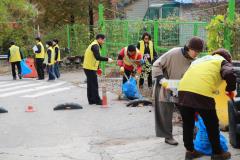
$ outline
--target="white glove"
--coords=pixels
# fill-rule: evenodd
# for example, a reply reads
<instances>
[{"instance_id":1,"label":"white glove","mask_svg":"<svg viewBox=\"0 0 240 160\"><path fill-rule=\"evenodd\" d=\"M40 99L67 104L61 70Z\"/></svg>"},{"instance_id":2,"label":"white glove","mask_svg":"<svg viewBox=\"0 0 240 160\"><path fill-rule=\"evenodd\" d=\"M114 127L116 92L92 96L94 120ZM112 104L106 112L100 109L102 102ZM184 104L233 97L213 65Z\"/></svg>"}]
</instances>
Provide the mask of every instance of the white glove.
<instances>
[{"instance_id":1,"label":"white glove","mask_svg":"<svg viewBox=\"0 0 240 160\"><path fill-rule=\"evenodd\" d=\"M113 63L113 59L109 58L108 59L108 63Z\"/></svg>"}]
</instances>

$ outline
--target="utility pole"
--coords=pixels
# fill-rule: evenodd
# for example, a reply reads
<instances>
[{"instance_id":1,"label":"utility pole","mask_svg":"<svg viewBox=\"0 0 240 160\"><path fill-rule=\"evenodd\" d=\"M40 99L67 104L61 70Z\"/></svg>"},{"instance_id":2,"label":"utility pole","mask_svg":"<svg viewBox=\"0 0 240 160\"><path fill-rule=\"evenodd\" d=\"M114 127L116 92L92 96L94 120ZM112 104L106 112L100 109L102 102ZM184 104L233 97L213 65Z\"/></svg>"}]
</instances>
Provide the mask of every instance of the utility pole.
<instances>
[{"instance_id":1,"label":"utility pole","mask_svg":"<svg viewBox=\"0 0 240 160\"><path fill-rule=\"evenodd\" d=\"M89 0L89 24L90 38L89 36L90 40L94 38L94 33L93 29L94 25L93 12L93 1L91 0Z\"/></svg>"}]
</instances>

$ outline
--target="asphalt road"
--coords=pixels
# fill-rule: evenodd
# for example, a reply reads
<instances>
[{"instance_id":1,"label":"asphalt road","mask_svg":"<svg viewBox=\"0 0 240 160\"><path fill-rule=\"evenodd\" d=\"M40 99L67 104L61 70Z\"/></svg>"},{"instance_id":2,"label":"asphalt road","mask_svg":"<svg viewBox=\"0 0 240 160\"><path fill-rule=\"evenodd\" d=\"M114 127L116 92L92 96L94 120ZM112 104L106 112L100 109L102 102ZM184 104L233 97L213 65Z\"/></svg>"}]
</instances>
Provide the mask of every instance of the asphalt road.
<instances>
[{"instance_id":1,"label":"asphalt road","mask_svg":"<svg viewBox=\"0 0 240 160\"><path fill-rule=\"evenodd\" d=\"M176 138L180 143L177 147L166 145L163 138L155 138L154 125L154 116L152 107L146 107L128 108L125 101L118 101L115 94L108 93L108 108L104 108L96 105L88 105L86 95L86 85L83 84L85 77L82 72L77 72L73 73L63 74L61 79L54 82L41 82L30 79L18 81L12 81L10 76L0 76L0 106L5 108L10 112L5 114L0 114L0 160L97 160L183 160L185 151L182 140L182 127L174 126L174 134ZM57 104L59 104L67 102L73 102L83 105L83 110L52 111ZM240 160L240 151L231 149L233 156L233 160ZM34 106L35 112L30 113L25 111L28 105ZM211 158L205 157L201 160L207 160Z\"/></svg>"}]
</instances>

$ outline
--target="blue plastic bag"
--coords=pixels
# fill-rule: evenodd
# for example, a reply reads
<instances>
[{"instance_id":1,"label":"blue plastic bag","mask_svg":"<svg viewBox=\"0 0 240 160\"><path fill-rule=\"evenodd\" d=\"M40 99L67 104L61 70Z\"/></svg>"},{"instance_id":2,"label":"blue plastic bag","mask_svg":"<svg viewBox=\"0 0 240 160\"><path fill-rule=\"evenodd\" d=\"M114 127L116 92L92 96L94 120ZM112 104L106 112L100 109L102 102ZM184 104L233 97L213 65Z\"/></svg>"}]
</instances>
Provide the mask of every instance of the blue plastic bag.
<instances>
[{"instance_id":1,"label":"blue plastic bag","mask_svg":"<svg viewBox=\"0 0 240 160\"><path fill-rule=\"evenodd\" d=\"M122 89L123 93L127 98L131 100L138 99L142 98L141 94L140 94L138 89L137 87L137 83L135 79L131 77L132 78L128 78L130 79L122 85Z\"/></svg>"},{"instance_id":2,"label":"blue plastic bag","mask_svg":"<svg viewBox=\"0 0 240 160\"><path fill-rule=\"evenodd\" d=\"M32 71L28 66L25 61L25 59L24 59L20 62L22 73L23 76L31 73Z\"/></svg>"},{"instance_id":3,"label":"blue plastic bag","mask_svg":"<svg viewBox=\"0 0 240 160\"><path fill-rule=\"evenodd\" d=\"M208 134L207 133L206 128L202 119L198 114L198 121L195 122L195 125L198 129L195 140L194 141L194 146L195 150L206 155L212 155L212 149L211 144L208 138ZM222 148L223 151L226 152L228 151L227 141L225 137L222 135L220 131L219 130L220 134L220 144Z\"/></svg>"}]
</instances>

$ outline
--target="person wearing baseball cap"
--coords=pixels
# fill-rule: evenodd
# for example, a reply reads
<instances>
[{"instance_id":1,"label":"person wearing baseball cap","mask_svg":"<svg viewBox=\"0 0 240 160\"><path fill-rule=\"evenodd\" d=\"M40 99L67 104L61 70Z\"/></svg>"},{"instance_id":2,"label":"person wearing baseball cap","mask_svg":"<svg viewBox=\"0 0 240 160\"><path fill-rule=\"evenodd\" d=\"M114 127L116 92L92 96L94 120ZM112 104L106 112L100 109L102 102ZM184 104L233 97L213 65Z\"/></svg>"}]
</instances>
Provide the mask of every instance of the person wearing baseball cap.
<instances>
[{"instance_id":1,"label":"person wearing baseball cap","mask_svg":"<svg viewBox=\"0 0 240 160\"><path fill-rule=\"evenodd\" d=\"M172 123L173 111L176 103L179 102L177 98L172 96L172 91L166 89L160 84L162 79L169 79L180 80L191 64L192 61L197 57L199 53L203 51L204 47L204 42L201 38L197 37L192 37L186 44L184 47L176 47L172 49L165 53L161 56L153 63L152 72L153 78L156 79L154 93L157 93L159 93L155 91L156 88L160 88L160 96L156 98L156 94L155 95L155 109L155 126L156 136L165 138L165 143L172 145L176 145L179 143L173 138L172 131L173 126Z\"/></svg>"}]
</instances>

